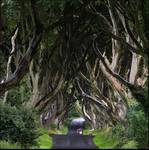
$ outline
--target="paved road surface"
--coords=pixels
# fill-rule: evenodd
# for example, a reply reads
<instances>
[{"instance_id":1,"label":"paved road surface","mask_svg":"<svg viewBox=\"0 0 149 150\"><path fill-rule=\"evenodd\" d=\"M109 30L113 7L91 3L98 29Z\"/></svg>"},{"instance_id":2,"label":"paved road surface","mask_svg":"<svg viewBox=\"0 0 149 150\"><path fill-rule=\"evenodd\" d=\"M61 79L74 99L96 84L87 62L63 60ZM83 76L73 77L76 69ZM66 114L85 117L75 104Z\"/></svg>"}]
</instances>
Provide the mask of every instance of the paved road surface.
<instances>
[{"instance_id":1,"label":"paved road surface","mask_svg":"<svg viewBox=\"0 0 149 150\"><path fill-rule=\"evenodd\" d=\"M51 136L53 140L53 145L52 149L97 149L97 148L93 142L93 136L91 135L85 135L73 134L69 134L67 135L51 135Z\"/></svg>"}]
</instances>

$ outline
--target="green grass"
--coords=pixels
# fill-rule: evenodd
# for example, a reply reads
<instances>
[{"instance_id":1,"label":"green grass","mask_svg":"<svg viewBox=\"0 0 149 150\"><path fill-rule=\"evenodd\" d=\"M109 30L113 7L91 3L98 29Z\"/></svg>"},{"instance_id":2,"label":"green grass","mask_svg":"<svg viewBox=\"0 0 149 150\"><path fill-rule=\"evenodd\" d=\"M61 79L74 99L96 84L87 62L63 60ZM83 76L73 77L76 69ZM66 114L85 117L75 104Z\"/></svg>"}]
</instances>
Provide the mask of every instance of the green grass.
<instances>
[{"instance_id":1,"label":"green grass","mask_svg":"<svg viewBox=\"0 0 149 150\"><path fill-rule=\"evenodd\" d=\"M93 141L98 148L101 149L119 149L119 147L123 149L127 149L128 148L133 149L137 148L137 143L134 141L123 142L126 143L120 146L121 145L119 145L121 141L120 140L117 136L112 135L112 128L104 128L106 129L98 130L84 130L84 135L92 135L94 136ZM40 130L41 136L37 139L38 147L33 147L34 150L36 148L41 149L48 149L52 148L52 146L53 142L51 137L48 135L53 134L67 134L68 129L65 127L60 130L52 129L48 131L48 130Z\"/></svg>"},{"instance_id":2,"label":"green grass","mask_svg":"<svg viewBox=\"0 0 149 150\"><path fill-rule=\"evenodd\" d=\"M16 143L12 143L8 141L0 141L0 149L21 149L21 146L20 145Z\"/></svg>"},{"instance_id":3,"label":"green grass","mask_svg":"<svg viewBox=\"0 0 149 150\"><path fill-rule=\"evenodd\" d=\"M49 133L47 129L42 128L38 128L38 132L40 136L36 139L37 145L38 146L34 146L30 148L32 149L50 149L52 146L52 139L49 135Z\"/></svg>"},{"instance_id":4,"label":"green grass","mask_svg":"<svg viewBox=\"0 0 149 150\"><path fill-rule=\"evenodd\" d=\"M101 149L114 149L118 143L117 139L113 137L112 136L112 135L104 131L102 131L98 133L97 132L97 136L96 134L93 140L96 146Z\"/></svg>"},{"instance_id":5,"label":"green grass","mask_svg":"<svg viewBox=\"0 0 149 150\"><path fill-rule=\"evenodd\" d=\"M40 128L39 127L39 131L37 132L39 132L41 136L38 136L40 137L36 139L37 143L38 146L35 146L30 149L48 149L52 148L52 146L53 142L51 137L48 135L53 134L66 134L67 132L67 128L66 127L61 129L62 130L57 130L54 126L52 129L48 130Z\"/></svg>"},{"instance_id":6,"label":"green grass","mask_svg":"<svg viewBox=\"0 0 149 150\"><path fill-rule=\"evenodd\" d=\"M37 144L38 142L39 149L50 149L52 146L52 139L48 134L45 134L41 135L37 140Z\"/></svg>"},{"instance_id":7,"label":"green grass","mask_svg":"<svg viewBox=\"0 0 149 150\"><path fill-rule=\"evenodd\" d=\"M128 142L121 147L123 149L138 149L138 143L135 141L132 140Z\"/></svg>"},{"instance_id":8,"label":"green grass","mask_svg":"<svg viewBox=\"0 0 149 150\"><path fill-rule=\"evenodd\" d=\"M69 128L65 127L60 130L58 130L58 133L63 134L67 134L68 133L68 129Z\"/></svg>"},{"instance_id":9,"label":"green grass","mask_svg":"<svg viewBox=\"0 0 149 150\"><path fill-rule=\"evenodd\" d=\"M114 136L113 138L112 133L110 128L106 128L108 129L96 130L91 131L89 130L84 130L84 135L86 135L90 134L94 135L94 136L93 140L96 146L101 149L113 149L117 147L115 146L119 143L118 141Z\"/></svg>"},{"instance_id":10,"label":"green grass","mask_svg":"<svg viewBox=\"0 0 149 150\"><path fill-rule=\"evenodd\" d=\"M137 148L137 144L134 140L130 141L127 140L126 142L124 141L125 144L121 145L119 144L122 142L120 138L119 140L119 137L112 134L112 128L104 128L106 129L98 130L87 130L89 129L84 130L84 135L92 135L94 136L93 141L98 148L101 149L115 149L119 148L126 149L135 149ZM60 130L55 129L55 128L48 131L49 130L41 130L40 132L42 133L40 137L37 139L38 147L34 147L35 150L35 148L42 149L48 149L52 148L52 146L53 142L51 137L48 135L53 134L67 134L68 130L66 127L65 127Z\"/></svg>"},{"instance_id":11,"label":"green grass","mask_svg":"<svg viewBox=\"0 0 149 150\"><path fill-rule=\"evenodd\" d=\"M83 131L83 134L86 135L94 135L94 136L93 140L96 146L101 149L106 149L111 148L109 149L114 149L119 142L118 141L115 137L112 136L112 132L110 128L105 128L107 129L97 130L89 130L87 129ZM60 134L66 134L67 132L67 128L64 128L58 132L62 133Z\"/></svg>"},{"instance_id":12,"label":"green grass","mask_svg":"<svg viewBox=\"0 0 149 150\"><path fill-rule=\"evenodd\" d=\"M121 138L114 135L112 135L112 131L111 128L106 128L108 129L103 129L98 131L98 130L93 131L92 133L94 136L93 140L96 146L101 149L137 149L138 145L138 143L136 141L132 140L129 141L127 138L126 142L124 141L125 144L121 145L122 146L118 145L123 141L120 141L125 139L119 139Z\"/></svg>"}]
</instances>

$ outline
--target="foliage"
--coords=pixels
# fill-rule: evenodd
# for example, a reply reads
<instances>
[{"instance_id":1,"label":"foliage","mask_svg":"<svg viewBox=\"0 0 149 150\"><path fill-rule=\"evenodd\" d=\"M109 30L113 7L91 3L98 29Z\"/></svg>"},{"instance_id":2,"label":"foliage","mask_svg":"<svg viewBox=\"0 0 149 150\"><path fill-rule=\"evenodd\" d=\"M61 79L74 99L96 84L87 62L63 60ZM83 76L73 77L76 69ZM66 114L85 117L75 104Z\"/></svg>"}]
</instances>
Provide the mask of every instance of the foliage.
<instances>
[{"instance_id":1,"label":"foliage","mask_svg":"<svg viewBox=\"0 0 149 150\"><path fill-rule=\"evenodd\" d=\"M112 131L114 136L118 138L116 139L122 139L119 141L118 148L119 148L127 146L133 146L134 144L134 149L137 145L139 149L140 148L147 148L148 146L148 121L146 117L142 107L136 103L137 104L133 104L129 109L128 115L127 116L128 120L126 125L125 126L121 124L117 124L113 129L113 131ZM134 142L129 142L132 141Z\"/></svg>"},{"instance_id":2,"label":"foliage","mask_svg":"<svg viewBox=\"0 0 149 150\"><path fill-rule=\"evenodd\" d=\"M34 112L25 108L20 107L19 109L15 107L11 107L10 105L6 104L0 103L0 125L1 123L0 130L0 140L6 140L11 139L9 140L13 143L17 142L21 144L22 147L29 147L32 145L36 144L36 142L35 140L38 136L37 129L36 131L37 123L35 120Z\"/></svg>"},{"instance_id":3,"label":"foliage","mask_svg":"<svg viewBox=\"0 0 149 150\"><path fill-rule=\"evenodd\" d=\"M129 141L120 148L124 149L137 149L138 147L138 143L136 141L130 140L132 141Z\"/></svg>"},{"instance_id":4,"label":"foliage","mask_svg":"<svg viewBox=\"0 0 149 150\"><path fill-rule=\"evenodd\" d=\"M133 139L139 143L139 148L146 148L148 144L148 120L145 115L143 111L143 110L140 105L134 105L136 106L132 106L132 107L128 113L128 122L127 135L129 139Z\"/></svg>"},{"instance_id":5,"label":"foliage","mask_svg":"<svg viewBox=\"0 0 149 150\"><path fill-rule=\"evenodd\" d=\"M2 79L5 74L5 63L6 63L1 50L0 51L0 81Z\"/></svg>"},{"instance_id":6,"label":"foliage","mask_svg":"<svg viewBox=\"0 0 149 150\"><path fill-rule=\"evenodd\" d=\"M80 114L76 111L75 106L72 106L71 111L68 111L67 115L64 121L64 125L67 126L68 126L73 119L76 118L80 117Z\"/></svg>"},{"instance_id":7,"label":"foliage","mask_svg":"<svg viewBox=\"0 0 149 150\"><path fill-rule=\"evenodd\" d=\"M129 149L144 148L148 148L148 121L143 110L142 106L141 106L137 103L132 103L131 108L130 106L129 111L127 117L128 118L127 123L125 126L123 124L119 123L115 126L111 128L107 128L99 130L91 131L85 130L84 134L92 134L96 137L94 137L94 141L97 147L106 149L108 148L112 149L111 148L121 149L120 148L124 149L131 148Z\"/></svg>"},{"instance_id":8,"label":"foliage","mask_svg":"<svg viewBox=\"0 0 149 150\"><path fill-rule=\"evenodd\" d=\"M145 85L144 91L145 99L145 104L146 108L145 106L145 112L149 113L149 109L148 111L149 105L149 91L148 93L149 89L148 90L149 86L148 84L149 82L148 78L147 81Z\"/></svg>"},{"instance_id":9,"label":"foliage","mask_svg":"<svg viewBox=\"0 0 149 150\"><path fill-rule=\"evenodd\" d=\"M12 144L11 142L7 141L0 141L0 149L21 149L21 146L19 144L15 143Z\"/></svg>"},{"instance_id":10,"label":"foliage","mask_svg":"<svg viewBox=\"0 0 149 150\"><path fill-rule=\"evenodd\" d=\"M25 79L22 81L21 82L19 87L15 87L14 89L9 90L8 96L7 99L7 103L8 103L12 106L20 107L21 105L30 99L31 92L29 87L28 84L27 79Z\"/></svg>"},{"instance_id":11,"label":"foliage","mask_svg":"<svg viewBox=\"0 0 149 150\"><path fill-rule=\"evenodd\" d=\"M36 140L37 144L37 148L42 149L50 149L52 146L52 139L49 135L47 130L41 129L38 131L40 135Z\"/></svg>"},{"instance_id":12,"label":"foliage","mask_svg":"<svg viewBox=\"0 0 149 150\"><path fill-rule=\"evenodd\" d=\"M62 128L60 131L59 129L60 134L67 134L68 133L68 129L69 128L66 127Z\"/></svg>"},{"instance_id":13,"label":"foliage","mask_svg":"<svg viewBox=\"0 0 149 150\"><path fill-rule=\"evenodd\" d=\"M15 25L16 21L20 18L15 16L19 16L19 14L18 9L13 9L16 8L15 1L7 0L3 0L3 5L2 9L3 7L3 11L5 18L5 29L7 29L6 31L8 35L10 31L11 33L11 30L15 30L14 29L16 25L16 23ZM13 18L15 19L12 19Z\"/></svg>"},{"instance_id":14,"label":"foliage","mask_svg":"<svg viewBox=\"0 0 149 150\"><path fill-rule=\"evenodd\" d=\"M40 136L37 140L38 147L41 149L48 149L52 147L52 139L48 134L44 134Z\"/></svg>"},{"instance_id":15,"label":"foliage","mask_svg":"<svg viewBox=\"0 0 149 150\"><path fill-rule=\"evenodd\" d=\"M55 123L51 123L49 126L49 127L46 132L47 133L50 135L53 134L59 134L57 133L61 130L57 130L57 124Z\"/></svg>"},{"instance_id":16,"label":"foliage","mask_svg":"<svg viewBox=\"0 0 149 150\"><path fill-rule=\"evenodd\" d=\"M149 18L148 0L136 1L137 0L117 1L115 0L106 2L101 0L97 0L93 1L89 0L49 0L28 0L24 1L16 0L3 0L1 5L0 26L2 26L1 20L4 20L4 29L0 29L0 81L6 77L6 64L12 48L11 38L14 33L14 29L18 26L19 30L15 44L15 52L11 55L13 56L12 63L17 69L12 76L16 81L9 79L8 82L0 84L0 94L10 89L7 100L10 105L0 105L0 140L6 140L10 139L12 143L18 141L24 147L28 147L38 141L34 141L38 135L36 132L36 124L32 111L26 109L20 106L28 99L33 100L31 104L41 109L38 110L47 110L51 104L51 99L56 99L56 104L55 111L59 112L59 106L64 107L60 104L73 105L78 97L82 102L82 110L86 111L90 116L94 115L96 119L91 121L97 120L96 123L101 121L106 123L113 120L112 116L117 117L117 107L117 100L119 101L118 91L121 96L126 92L122 85L126 85L127 87L144 107L147 111L149 106L148 95L148 84L144 91L144 87L137 88L137 84L131 84L122 79L130 79L133 66L133 60L135 52L140 58L138 65L138 73L134 76L136 81L140 81L135 77L145 78L143 71L147 65L144 63L147 62L146 55L148 52L148 35L149 35L147 23ZM146 148L148 143L148 136L147 119L141 107L137 104L129 108L127 127L119 124L111 131L96 131L94 140L100 148L129 147L133 147ZM73 118L79 116L73 107L68 109L72 111L64 117L64 124L67 126ZM27 83L28 79L23 78L27 73L31 76L32 92L28 87ZM47 138L47 134L45 132L39 140L40 146L43 142L42 139ZM63 83L69 83L59 86L58 80L61 73ZM95 104L91 112L94 99L100 100L101 104ZM48 133L56 133L56 130L52 128ZM118 65L111 71L107 71L113 68L113 62ZM116 50L119 59L116 58L113 50ZM40 39L39 34L43 30L41 41L36 39ZM115 84L117 80L120 82L120 87ZM19 88L11 89L20 83ZM31 94L38 97L30 99ZM75 83L77 78L80 85ZM103 110L110 110L109 114ZM107 109L102 109L103 106L107 106ZM72 90L69 89L70 85L72 85ZM84 80L80 74L83 74ZM27 60L25 56L29 56Z\"/></svg>"},{"instance_id":17,"label":"foliage","mask_svg":"<svg viewBox=\"0 0 149 150\"><path fill-rule=\"evenodd\" d=\"M149 1L148 0L144 0L143 6L143 10L144 10L142 13L143 19L143 23L144 31L148 39L149 39L149 30L147 26L148 26L149 18Z\"/></svg>"},{"instance_id":18,"label":"foliage","mask_svg":"<svg viewBox=\"0 0 149 150\"><path fill-rule=\"evenodd\" d=\"M118 143L117 139L116 138L112 136L111 131L104 129L100 130L102 131L97 131L95 132L94 130L94 136L95 136L93 140L96 146L101 149L110 149L108 148L113 149L114 149Z\"/></svg>"}]
</instances>

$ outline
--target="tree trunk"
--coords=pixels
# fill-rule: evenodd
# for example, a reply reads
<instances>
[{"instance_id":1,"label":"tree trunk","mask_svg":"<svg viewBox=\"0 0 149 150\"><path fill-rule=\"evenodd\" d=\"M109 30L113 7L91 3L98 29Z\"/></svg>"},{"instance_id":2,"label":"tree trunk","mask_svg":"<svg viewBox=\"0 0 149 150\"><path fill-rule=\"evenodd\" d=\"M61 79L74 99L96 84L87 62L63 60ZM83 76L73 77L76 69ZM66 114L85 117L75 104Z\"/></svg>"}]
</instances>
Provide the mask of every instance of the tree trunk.
<instances>
[{"instance_id":1,"label":"tree trunk","mask_svg":"<svg viewBox=\"0 0 149 150\"><path fill-rule=\"evenodd\" d=\"M2 0L0 0L0 46L2 43L2 38L3 26L2 13Z\"/></svg>"},{"instance_id":2,"label":"tree trunk","mask_svg":"<svg viewBox=\"0 0 149 150\"><path fill-rule=\"evenodd\" d=\"M11 66L13 55L10 55L8 59L7 65L7 69L5 70L7 70L6 79L7 81L9 79L12 73L11 70ZM18 32L18 28L17 28L14 35L13 35L11 39L12 49L10 53L11 54L15 52L15 42ZM6 91L4 95L4 96L3 102L5 103L7 99L8 93L8 91Z\"/></svg>"},{"instance_id":3,"label":"tree trunk","mask_svg":"<svg viewBox=\"0 0 149 150\"><path fill-rule=\"evenodd\" d=\"M132 53L131 70L130 68L129 82L131 82L129 83L136 85L137 75L139 67L140 59L141 61L141 56L136 55L138 54ZM132 98L131 93L128 93L129 98Z\"/></svg>"},{"instance_id":4,"label":"tree trunk","mask_svg":"<svg viewBox=\"0 0 149 150\"><path fill-rule=\"evenodd\" d=\"M118 67L118 63L121 47L120 49L120 45L119 41L118 41L114 39L112 39L112 58L111 69L115 72L117 72ZM117 26L117 21L114 14L113 13L112 9L114 8L111 6L111 2L107 1L109 2L109 12L112 24L112 33L115 35L119 36L118 25Z\"/></svg>"}]
</instances>

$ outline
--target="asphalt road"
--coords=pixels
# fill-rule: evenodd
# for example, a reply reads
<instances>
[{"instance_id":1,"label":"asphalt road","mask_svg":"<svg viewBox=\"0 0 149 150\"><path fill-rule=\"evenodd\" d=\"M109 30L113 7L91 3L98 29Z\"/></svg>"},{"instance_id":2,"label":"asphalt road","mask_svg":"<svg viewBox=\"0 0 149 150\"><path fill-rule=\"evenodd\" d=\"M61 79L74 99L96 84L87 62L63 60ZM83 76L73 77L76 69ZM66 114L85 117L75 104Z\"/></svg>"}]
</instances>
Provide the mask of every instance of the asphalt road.
<instances>
[{"instance_id":1,"label":"asphalt road","mask_svg":"<svg viewBox=\"0 0 149 150\"><path fill-rule=\"evenodd\" d=\"M68 134L66 135L51 135L51 136L53 140L53 145L52 149L97 149L97 148L93 142L93 136L91 135L86 135L72 134Z\"/></svg>"}]
</instances>

